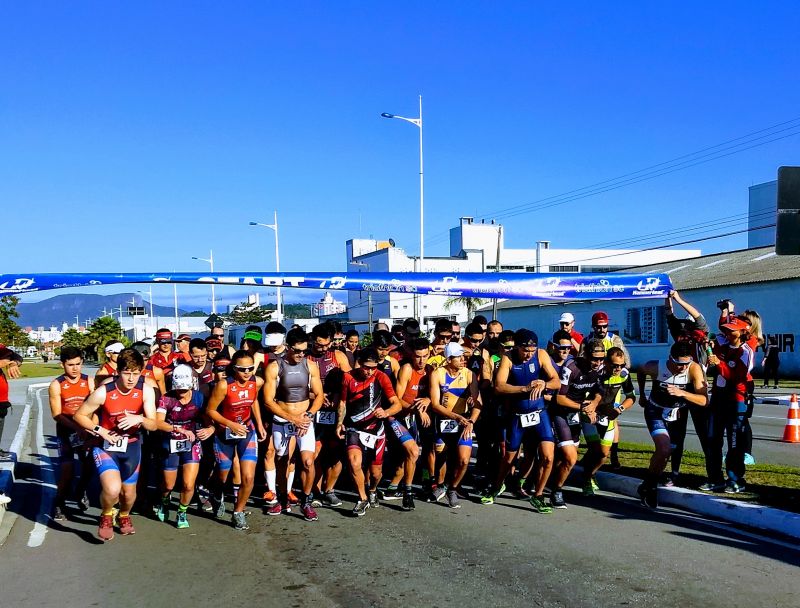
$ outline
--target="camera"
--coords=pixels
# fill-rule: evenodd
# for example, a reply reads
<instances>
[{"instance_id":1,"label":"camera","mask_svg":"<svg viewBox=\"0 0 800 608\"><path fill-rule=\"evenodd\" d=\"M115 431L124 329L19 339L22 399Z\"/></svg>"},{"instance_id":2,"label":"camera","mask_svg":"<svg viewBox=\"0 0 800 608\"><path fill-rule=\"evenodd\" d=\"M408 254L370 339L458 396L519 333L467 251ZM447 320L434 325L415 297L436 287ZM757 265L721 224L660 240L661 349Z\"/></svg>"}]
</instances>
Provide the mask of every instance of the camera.
<instances>
[{"instance_id":1,"label":"camera","mask_svg":"<svg viewBox=\"0 0 800 608\"><path fill-rule=\"evenodd\" d=\"M716 303L716 307L722 310L727 310L732 303L729 299L725 299L721 300Z\"/></svg>"}]
</instances>

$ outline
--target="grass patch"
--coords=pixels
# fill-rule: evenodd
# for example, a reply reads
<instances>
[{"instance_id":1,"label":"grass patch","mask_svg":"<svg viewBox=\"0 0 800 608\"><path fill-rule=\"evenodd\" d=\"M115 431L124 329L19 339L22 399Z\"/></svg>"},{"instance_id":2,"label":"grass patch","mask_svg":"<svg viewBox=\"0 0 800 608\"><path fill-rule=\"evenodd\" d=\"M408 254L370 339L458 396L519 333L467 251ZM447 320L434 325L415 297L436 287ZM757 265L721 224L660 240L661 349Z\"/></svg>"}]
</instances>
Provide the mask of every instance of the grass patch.
<instances>
[{"instance_id":1,"label":"grass patch","mask_svg":"<svg viewBox=\"0 0 800 608\"><path fill-rule=\"evenodd\" d=\"M52 379L64 372L60 363L56 361L57 362L39 363L24 362L20 368L21 374L20 378L30 378L49 377Z\"/></svg>"},{"instance_id":2,"label":"grass patch","mask_svg":"<svg viewBox=\"0 0 800 608\"><path fill-rule=\"evenodd\" d=\"M746 491L737 495L723 495L729 498L756 503L794 512L800 512L800 468L769 464L755 464L746 467ZM623 468L616 472L628 476L642 479L648 467L654 449L651 444L620 442L619 457ZM702 453L686 450L681 465L680 486L692 489L697 489L706 482L705 459ZM667 471L671 470L668 463ZM586 449L582 447L581 452Z\"/></svg>"}]
</instances>

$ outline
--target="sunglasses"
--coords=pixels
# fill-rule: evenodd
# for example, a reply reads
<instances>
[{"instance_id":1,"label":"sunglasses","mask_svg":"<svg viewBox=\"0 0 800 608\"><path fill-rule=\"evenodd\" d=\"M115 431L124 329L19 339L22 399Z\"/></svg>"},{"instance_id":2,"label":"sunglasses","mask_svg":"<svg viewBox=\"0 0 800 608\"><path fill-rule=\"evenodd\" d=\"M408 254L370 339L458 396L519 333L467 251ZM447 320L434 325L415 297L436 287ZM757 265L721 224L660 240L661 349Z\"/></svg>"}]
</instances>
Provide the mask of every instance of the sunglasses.
<instances>
[{"instance_id":1,"label":"sunglasses","mask_svg":"<svg viewBox=\"0 0 800 608\"><path fill-rule=\"evenodd\" d=\"M594 325L593 328L596 329L607 329L608 327L608 325Z\"/></svg>"},{"instance_id":2,"label":"sunglasses","mask_svg":"<svg viewBox=\"0 0 800 608\"><path fill-rule=\"evenodd\" d=\"M601 362L605 361L605 356L599 356L597 357L591 357L590 360L594 362Z\"/></svg>"},{"instance_id":3,"label":"sunglasses","mask_svg":"<svg viewBox=\"0 0 800 608\"><path fill-rule=\"evenodd\" d=\"M612 369L623 369L627 366L623 363L621 364L617 364L613 363L610 365Z\"/></svg>"},{"instance_id":4,"label":"sunglasses","mask_svg":"<svg viewBox=\"0 0 800 608\"><path fill-rule=\"evenodd\" d=\"M378 366L365 366L365 365L360 368L368 372L372 372L378 369Z\"/></svg>"},{"instance_id":5,"label":"sunglasses","mask_svg":"<svg viewBox=\"0 0 800 608\"><path fill-rule=\"evenodd\" d=\"M565 350L567 351L571 349L573 347L570 345L564 346L560 345L555 347L557 348L556 349L560 351L564 351Z\"/></svg>"},{"instance_id":6,"label":"sunglasses","mask_svg":"<svg viewBox=\"0 0 800 608\"><path fill-rule=\"evenodd\" d=\"M684 367L686 366L690 366L692 362L691 360L689 361L679 361L672 358L670 358L670 361L675 365Z\"/></svg>"},{"instance_id":7,"label":"sunglasses","mask_svg":"<svg viewBox=\"0 0 800 608\"><path fill-rule=\"evenodd\" d=\"M304 354L306 350L293 347L288 347L288 351L289 350L293 353L298 355L300 354Z\"/></svg>"},{"instance_id":8,"label":"sunglasses","mask_svg":"<svg viewBox=\"0 0 800 608\"><path fill-rule=\"evenodd\" d=\"M252 372L255 370L255 366L234 366L235 370L243 373Z\"/></svg>"},{"instance_id":9,"label":"sunglasses","mask_svg":"<svg viewBox=\"0 0 800 608\"><path fill-rule=\"evenodd\" d=\"M514 348L514 345L512 344L504 344L503 346L502 344L504 350L510 350Z\"/></svg>"}]
</instances>

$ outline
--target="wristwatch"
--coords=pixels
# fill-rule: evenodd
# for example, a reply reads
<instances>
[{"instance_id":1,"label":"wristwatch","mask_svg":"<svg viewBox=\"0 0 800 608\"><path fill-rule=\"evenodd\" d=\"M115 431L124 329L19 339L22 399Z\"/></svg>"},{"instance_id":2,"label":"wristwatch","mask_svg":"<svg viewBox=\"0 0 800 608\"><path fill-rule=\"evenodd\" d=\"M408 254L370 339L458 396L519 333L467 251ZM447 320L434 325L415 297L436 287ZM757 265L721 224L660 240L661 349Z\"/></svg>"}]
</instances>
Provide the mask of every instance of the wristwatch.
<instances>
[{"instance_id":1,"label":"wristwatch","mask_svg":"<svg viewBox=\"0 0 800 608\"><path fill-rule=\"evenodd\" d=\"M98 433L100 431L101 427L100 425L95 425L92 430L94 433Z\"/></svg>"}]
</instances>

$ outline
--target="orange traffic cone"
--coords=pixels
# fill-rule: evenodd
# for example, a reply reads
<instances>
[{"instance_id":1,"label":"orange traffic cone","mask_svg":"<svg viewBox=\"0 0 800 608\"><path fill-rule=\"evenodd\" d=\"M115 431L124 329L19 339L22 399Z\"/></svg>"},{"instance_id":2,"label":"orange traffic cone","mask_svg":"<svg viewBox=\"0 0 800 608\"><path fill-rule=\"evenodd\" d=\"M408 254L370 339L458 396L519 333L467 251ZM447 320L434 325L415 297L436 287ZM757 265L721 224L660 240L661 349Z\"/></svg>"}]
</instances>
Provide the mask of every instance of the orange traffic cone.
<instances>
[{"instance_id":1,"label":"orange traffic cone","mask_svg":"<svg viewBox=\"0 0 800 608\"><path fill-rule=\"evenodd\" d=\"M796 394L792 394L790 400L789 408L787 416L787 420L782 441L792 443L800 443L800 406L798 406L798 399Z\"/></svg>"}]
</instances>

